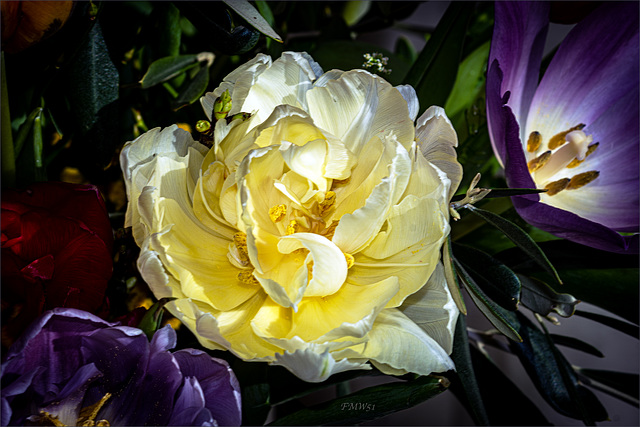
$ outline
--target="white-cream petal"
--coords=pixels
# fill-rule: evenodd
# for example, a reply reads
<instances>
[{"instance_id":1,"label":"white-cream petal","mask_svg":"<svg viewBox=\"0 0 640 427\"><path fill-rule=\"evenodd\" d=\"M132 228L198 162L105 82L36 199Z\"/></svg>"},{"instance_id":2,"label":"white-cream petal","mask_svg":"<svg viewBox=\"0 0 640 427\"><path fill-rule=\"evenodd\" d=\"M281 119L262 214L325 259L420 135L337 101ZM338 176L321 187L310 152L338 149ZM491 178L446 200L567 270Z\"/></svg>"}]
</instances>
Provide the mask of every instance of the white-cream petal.
<instances>
[{"instance_id":1,"label":"white-cream petal","mask_svg":"<svg viewBox=\"0 0 640 427\"><path fill-rule=\"evenodd\" d=\"M365 363L359 362L352 362L346 359L336 361L328 349L322 353L318 353L314 347L294 351L275 355L276 360L271 365L276 365L283 366L295 375L301 379L308 382L320 382L324 381L332 375L341 372L358 369L371 369L371 367Z\"/></svg>"},{"instance_id":2,"label":"white-cream petal","mask_svg":"<svg viewBox=\"0 0 640 427\"><path fill-rule=\"evenodd\" d=\"M321 128L329 132L346 143L348 149L358 156L369 140L376 136L392 132L408 148L414 137L413 121L410 117L407 103L400 92L383 79L361 70L356 70L343 73L338 79L323 81L323 86L316 86L307 93L308 110L315 123Z\"/></svg>"},{"instance_id":3,"label":"white-cream petal","mask_svg":"<svg viewBox=\"0 0 640 427\"><path fill-rule=\"evenodd\" d=\"M395 150L393 160L389 166L388 176L384 178L373 190L367 199L365 205L350 214L343 215L332 240L346 253L356 253L373 240L386 218L392 206L396 204L405 189L411 173L411 163L407 150L392 138L385 147Z\"/></svg>"},{"instance_id":4,"label":"white-cream petal","mask_svg":"<svg viewBox=\"0 0 640 427\"><path fill-rule=\"evenodd\" d=\"M358 359L363 358L370 359L373 364L384 373L395 375L412 372L421 375L427 375L437 372L444 372L455 368L453 363L446 351L432 338L405 315L397 309L387 309L380 312L372 329L368 336L368 341L359 347L342 350L340 356L347 356L351 359Z\"/></svg>"},{"instance_id":5,"label":"white-cream petal","mask_svg":"<svg viewBox=\"0 0 640 427\"><path fill-rule=\"evenodd\" d=\"M443 108L435 106L430 106L417 121L416 134L416 139L423 156L430 162L444 172L451 182L451 186L449 192L449 199L454 195L462 178L462 167L457 160L457 155L454 148L458 145L457 135L449 119L446 115Z\"/></svg>"},{"instance_id":6,"label":"white-cream petal","mask_svg":"<svg viewBox=\"0 0 640 427\"><path fill-rule=\"evenodd\" d=\"M288 236L283 236L278 243L278 249L283 253L290 253L298 249L305 248L308 250L313 260L312 277L305 292L305 296L325 296L332 295L340 289L344 282L347 276L347 265L345 257L341 251L335 244L324 237L313 233L295 233Z\"/></svg>"},{"instance_id":7,"label":"white-cream petal","mask_svg":"<svg viewBox=\"0 0 640 427\"><path fill-rule=\"evenodd\" d=\"M439 262L435 270L424 287L414 294L409 296L399 308L403 313L420 327L442 347L449 355L452 351L454 330L459 311L449 291L444 274L444 268Z\"/></svg>"},{"instance_id":8,"label":"white-cream petal","mask_svg":"<svg viewBox=\"0 0 640 427\"><path fill-rule=\"evenodd\" d=\"M412 121L416 120L419 110L419 101L415 90L412 86L408 85L400 85L395 87L401 94L407 103L410 117Z\"/></svg>"}]
</instances>

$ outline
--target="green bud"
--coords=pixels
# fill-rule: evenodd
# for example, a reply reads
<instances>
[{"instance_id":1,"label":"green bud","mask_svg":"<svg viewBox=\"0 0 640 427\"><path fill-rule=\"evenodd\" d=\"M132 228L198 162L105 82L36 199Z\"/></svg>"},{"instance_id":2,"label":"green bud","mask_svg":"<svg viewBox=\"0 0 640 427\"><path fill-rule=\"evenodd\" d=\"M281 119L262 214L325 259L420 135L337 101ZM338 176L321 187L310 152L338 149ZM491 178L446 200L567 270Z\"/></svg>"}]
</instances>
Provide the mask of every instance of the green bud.
<instances>
[{"instance_id":1,"label":"green bud","mask_svg":"<svg viewBox=\"0 0 640 427\"><path fill-rule=\"evenodd\" d=\"M211 129L211 125L209 121L205 120L199 120L196 124L196 130L201 133L203 133L207 132Z\"/></svg>"},{"instance_id":2,"label":"green bud","mask_svg":"<svg viewBox=\"0 0 640 427\"><path fill-rule=\"evenodd\" d=\"M249 118L251 115L250 113L242 112L234 115L229 118L227 118L228 122L230 122L236 120L241 120L243 121Z\"/></svg>"},{"instance_id":3,"label":"green bud","mask_svg":"<svg viewBox=\"0 0 640 427\"><path fill-rule=\"evenodd\" d=\"M228 114L232 107L232 102L230 94L228 90L227 90L215 101L213 109L213 113L216 120L219 120L227 117L227 113Z\"/></svg>"}]
</instances>

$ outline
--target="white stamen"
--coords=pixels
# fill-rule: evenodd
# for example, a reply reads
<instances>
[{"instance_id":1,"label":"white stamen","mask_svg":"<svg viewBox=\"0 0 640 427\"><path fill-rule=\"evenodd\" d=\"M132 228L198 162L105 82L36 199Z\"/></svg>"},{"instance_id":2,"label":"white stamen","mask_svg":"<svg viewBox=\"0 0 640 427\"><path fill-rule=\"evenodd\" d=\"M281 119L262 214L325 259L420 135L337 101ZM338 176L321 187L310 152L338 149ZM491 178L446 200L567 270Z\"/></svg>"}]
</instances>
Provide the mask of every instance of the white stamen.
<instances>
[{"instance_id":1,"label":"white stamen","mask_svg":"<svg viewBox=\"0 0 640 427\"><path fill-rule=\"evenodd\" d=\"M543 184L559 171L565 167L575 158L581 160L585 158L588 146L593 140L591 135L587 136L581 129L568 133L565 138L567 142L552 153L551 157L547 163L534 173L534 178L537 183Z\"/></svg>"}]
</instances>

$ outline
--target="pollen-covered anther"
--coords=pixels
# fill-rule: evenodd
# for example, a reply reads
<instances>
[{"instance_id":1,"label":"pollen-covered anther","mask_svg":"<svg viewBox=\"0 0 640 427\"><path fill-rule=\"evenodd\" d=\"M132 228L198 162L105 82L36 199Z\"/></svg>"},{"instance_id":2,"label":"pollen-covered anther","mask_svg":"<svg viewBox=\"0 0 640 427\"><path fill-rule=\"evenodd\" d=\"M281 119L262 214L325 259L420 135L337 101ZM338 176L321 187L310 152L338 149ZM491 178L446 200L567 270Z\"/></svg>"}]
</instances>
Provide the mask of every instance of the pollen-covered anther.
<instances>
[{"instance_id":1,"label":"pollen-covered anther","mask_svg":"<svg viewBox=\"0 0 640 427\"><path fill-rule=\"evenodd\" d=\"M300 228L300 224L295 220L291 220L289 224L286 229L286 234L289 235L296 233Z\"/></svg>"},{"instance_id":2,"label":"pollen-covered anther","mask_svg":"<svg viewBox=\"0 0 640 427\"><path fill-rule=\"evenodd\" d=\"M582 173L578 174L571 178L569 183L566 188L568 190L572 190L580 188L595 180L599 175L599 171L589 171Z\"/></svg>"},{"instance_id":3,"label":"pollen-covered anther","mask_svg":"<svg viewBox=\"0 0 640 427\"><path fill-rule=\"evenodd\" d=\"M527 143L527 151L533 153L533 152L537 151L541 144L542 138L541 134L537 131L533 131L529 136Z\"/></svg>"},{"instance_id":4,"label":"pollen-covered anther","mask_svg":"<svg viewBox=\"0 0 640 427\"><path fill-rule=\"evenodd\" d=\"M238 255L239 255L241 261L248 262L249 260L246 239L247 237L245 233L239 232L233 235L234 245L236 246Z\"/></svg>"},{"instance_id":5,"label":"pollen-covered anther","mask_svg":"<svg viewBox=\"0 0 640 427\"><path fill-rule=\"evenodd\" d=\"M579 158L575 158L565 167L569 168L573 168L576 167L581 164L584 160L596 150L599 145L599 142L596 142L588 147L587 151L585 154L585 158L581 160L577 159Z\"/></svg>"},{"instance_id":6,"label":"pollen-covered anther","mask_svg":"<svg viewBox=\"0 0 640 427\"><path fill-rule=\"evenodd\" d=\"M353 255L348 253L344 253L345 258L347 263L347 267L348 269L352 267L354 265L355 261L354 257Z\"/></svg>"},{"instance_id":7,"label":"pollen-covered anther","mask_svg":"<svg viewBox=\"0 0 640 427\"><path fill-rule=\"evenodd\" d=\"M532 173L536 171L546 164L549 160L551 157L551 151L547 151L545 152L539 156L529 161L527 165L528 167L529 172Z\"/></svg>"},{"instance_id":8,"label":"pollen-covered anther","mask_svg":"<svg viewBox=\"0 0 640 427\"><path fill-rule=\"evenodd\" d=\"M269 216L272 221L272 222L276 223L282 221L286 215L287 211L287 209L286 205L282 204L271 207L269 210Z\"/></svg>"},{"instance_id":9,"label":"pollen-covered anther","mask_svg":"<svg viewBox=\"0 0 640 427\"><path fill-rule=\"evenodd\" d=\"M331 207L335 204L336 196L335 192L331 191L327 191L324 199L322 202L318 203L319 210L321 215L328 211Z\"/></svg>"},{"instance_id":10,"label":"pollen-covered anther","mask_svg":"<svg viewBox=\"0 0 640 427\"><path fill-rule=\"evenodd\" d=\"M254 285L258 285L259 283L257 279L253 276L253 269L251 270L246 270L240 271L237 275L238 280L243 283L245 284Z\"/></svg>"},{"instance_id":11,"label":"pollen-covered anther","mask_svg":"<svg viewBox=\"0 0 640 427\"><path fill-rule=\"evenodd\" d=\"M548 190L545 194L550 195L548 196L553 196L557 194L561 191L565 189L566 189L569 184L570 180L569 178L564 178L559 180L552 182L548 184L544 187L547 191Z\"/></svg>"},{"instance_id":12,"label":"pollen-covered anther","mask_svg":"<svg viewBox=\"0 0 640 427\"><path fill-rule=\"evenodd\" d=\"M548 145L549 150L553 150L565 144L566 140L566 136L571 132L578 130L582 130L586 125L584 124L580 124L565 131L559 133L550 138Z\"/></svg>"}]
</instances>

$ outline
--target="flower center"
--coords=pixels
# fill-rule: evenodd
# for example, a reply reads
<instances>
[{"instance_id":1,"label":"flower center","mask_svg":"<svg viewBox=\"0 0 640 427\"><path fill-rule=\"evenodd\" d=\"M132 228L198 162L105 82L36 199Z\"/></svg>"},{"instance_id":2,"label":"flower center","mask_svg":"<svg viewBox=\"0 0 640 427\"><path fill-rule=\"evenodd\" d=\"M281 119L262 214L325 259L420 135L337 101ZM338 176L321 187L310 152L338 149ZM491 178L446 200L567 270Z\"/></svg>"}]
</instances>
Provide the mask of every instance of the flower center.
<instances>
[{"instance_id":1,"label":"flower center","mask_svg":"<svg viewBox=\"0 0 640 427\"><path fill-rule=\"evenodd\" d=\"M101 400L94 404L87 407L82 408L77 416L77 419L72 425L87 427L102 426L110 426L110 421L103 419L96 421L97 414L111 396L111 393L106 393ZM59 416L43 410L40 410L38 415L31 415L28 419L32 424L30 425L49 426L59 426L57 427L67 426L63 421L59 419ZM62 412L64 404L59 407L59 412Z\"/></svg>"},{"instance_id":2,"label":"flower center","mask_svg":"<svg viewBox=\"0 0 640 427\"><path fill-rule=\"evenodd\" d=\"M569 129L552 136L547 143L547 150L532 159L528 163L528 169L537 185L548 190L546 194L552 196L566 189L571 190L580 188L596 179L599 175L599 171L591 171L579 174L572 177L564 177L558 180L550 181L552 177L566 169L570 169L579 165L590 155L595 151L599 143L592 144L593 137L583 132L584 124L580 124ZM527 143L527 151L535 155L542 145L542 135L535 130L529 136Z\"/></svg>"}]
</instances>

